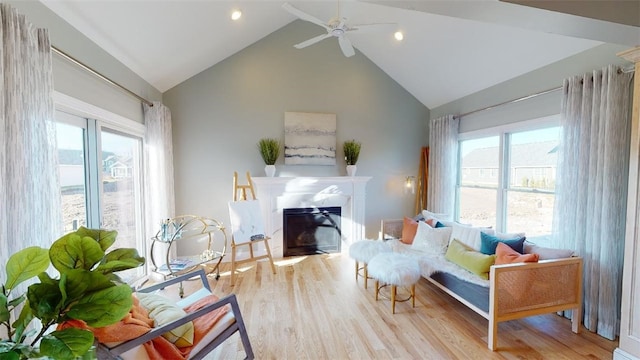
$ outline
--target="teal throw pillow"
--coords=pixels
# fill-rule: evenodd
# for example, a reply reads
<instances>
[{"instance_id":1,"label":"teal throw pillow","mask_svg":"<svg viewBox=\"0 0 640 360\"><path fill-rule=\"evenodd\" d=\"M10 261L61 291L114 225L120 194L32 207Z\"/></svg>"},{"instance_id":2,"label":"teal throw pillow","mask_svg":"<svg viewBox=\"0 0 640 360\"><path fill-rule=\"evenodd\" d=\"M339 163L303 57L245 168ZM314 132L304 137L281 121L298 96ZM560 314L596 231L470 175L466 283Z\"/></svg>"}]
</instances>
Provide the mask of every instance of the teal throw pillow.
<instances>
[{"instance_id":1,"label":"teal throw pillow","mask_svg":"<svg viewBox=\"0 0 640 360\"><path fill-rule=\"evenodd\" d=\"M435 228L442 228L447 227L439 221L437 221L435 225Z\"/></svg>"},{"instance_id":2,"label":"teal throw pillow","mask_svg":"<svg viewBox=\"0 0 640 360\"><path fill-rule=\"evenodd\" d=\"M508 239L501 239L495 236L491 235L481 232L481 243L480 252L487 255L491 255L495 254L498 243L502 242L520 254L524 254L524 245L525 237L520 238Z\"/></svg>"}]
</instances>

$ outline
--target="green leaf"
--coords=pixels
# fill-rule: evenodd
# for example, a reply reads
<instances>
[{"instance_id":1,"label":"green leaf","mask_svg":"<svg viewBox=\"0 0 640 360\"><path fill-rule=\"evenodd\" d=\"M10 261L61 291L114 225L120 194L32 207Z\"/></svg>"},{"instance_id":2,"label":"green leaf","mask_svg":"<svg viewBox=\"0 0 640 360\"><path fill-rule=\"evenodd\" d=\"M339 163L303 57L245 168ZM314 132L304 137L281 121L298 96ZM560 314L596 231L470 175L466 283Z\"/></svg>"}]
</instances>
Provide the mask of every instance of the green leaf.
<instances>
[{"instance_id":1,"label":"green leaf","mask_svg":"<svg viewBox=\"0 0 640 360\"><path fill-rule=\"evenodd\" d=\"M78 300L83 297L86 293L93 292L115 286L108 277L100 273L89 271L82 269L75 269L73 270L69 270L66 274L66 288L67 296L70 301Z\"/></svg>"},{"instance_id":2,"label":"green leaf","mask_svg":"<svg viewBox=\"0 0 640 360\"><path fill-rule=\"evenodd\" d=\"M57 360L72 360L87 353L93 344L94 336L91 331L74 328L69 328L59 331L55 331L43 337L40 346L40 354L51 357Z\"/></svg>"},{"instance_id":3,"label":"green leaf","mask_svg":"<svg viewBox=\"0 0 640 360\"><path fill-rule=\"evenodd\" d=\"M103 327L117 322L123 318L130 310L133 303L131 294L133 290L127 285L123 284L98 291L87 295L69 309L67 316L74 319L83 320L91 327Z\"/></svg>"},{"instance_id":4,"label":"green leaf","mask_svg":"<svg viewBox=\"0 0 640 360\"><path fill-rule=\"evenodd\" d=\"M20 360L20 356L18 352L11 350L13 351L6 352L2 352L2 349L0 349L0 360Z\"/></svg>"},{"instance_id":5,"label":"green leaf","mask_svg":"<svg viewBox=\"0 0 640 360\"><path fill-rule=\"evenodd\" d=\"M43 272L39 274L38 277L41 283L45 284L49 284L57 286L57 280L50 277L48 273L44 272Z\"/></svg>"},{"instance_id":6,"label":"green leaf","mask_svg":"<svg viewBox=\"0 0 640 360\"><path fill-rule=\"evenodd\" d=\"M32 247L29 247L14 254L10 257L6 265L7 279L5 286L8 289L12 289L17 285L29 279L46 270L50 264L47 250L36 246Z\"/></svg>"},{"instance_id":7,"label":"green leaf","mask_svg":"<svg viewBox=\"0 0 640 360\"><path fill-rule=\"evenodd\" d=\"M24 294L14 299L10 301L9 301L8 305L13 308L17 306L26 300L26 294L25 296Z\"/></svg>"},{"instance_id":8,"label":"green leaf","mask_svg":"<svg viewBox=\"0 0 640 360\"><path fill-rule=\"evenodd\" d=\"M62 306L62 295L60 292L59 286L52 284L37 283L39 284L33 284L28 288L27 295L28 301L34 316L42 320L43 323L47 323L58 318L58 311Z\"/></svg>"},{"instance_id":9,"label":"green leaf","mask_svg":"<svg viewBox=\"0 0 640 360\"><path fill-rule=\"evenodd\" d=\"M18 318L16 319L12 325L15 331L13 340L17 342L22 342L22 336L25 330L34 317L28 301L23 307Z\"/></svg>"},{"instance_id":10,"label":"green leaf","mask_svg":"<svg viewBox=\"0 0 640 360\"><path fill-rule=\"evenodd\" d=\"M117 231L114 230L110 231L100 229L100 230L93 229L89 229L84 227L80 227L75 233L83 237L90 237L95 240L100 244L102 250L105 251L115 242L117 235Z\"/></svg>"},{"instance_id":11,"label":"green leaf","mask_svg":"<svg viewBox=\"0 0 640 360\"><path fill-rule=\"evenodd\" d=\"M145 262L145 258L140 256L139 255L136 249L128 248L123 248L119 249L116 249L106 255L96 270L105 273L111 273L131 269L143 265Z\"/></svg>"},{"instance_id":12,"label":"green leaf","mask_svg":"<svg viewBox=\"0 0 640 360\"><path fill-rule=\"evenodd\" d=\"M5 322L9 321L10 317L10 313L8 307L8 301L7 297L3 294L0 294L0 322Z\"/></svg>"},{"instance_id":13,"label":"green leaf","mask_svg":"<svg viewBox=\"0 0 640 360\"><path fill-rule=\"evenodd\" d=\"M104 252L96 241L90 237L82 237L74 233L70 233L55 241L48 252L53 265L61 274L71 269L82 269L89 270L104 257Z\"/></svg>"}]
</instances>

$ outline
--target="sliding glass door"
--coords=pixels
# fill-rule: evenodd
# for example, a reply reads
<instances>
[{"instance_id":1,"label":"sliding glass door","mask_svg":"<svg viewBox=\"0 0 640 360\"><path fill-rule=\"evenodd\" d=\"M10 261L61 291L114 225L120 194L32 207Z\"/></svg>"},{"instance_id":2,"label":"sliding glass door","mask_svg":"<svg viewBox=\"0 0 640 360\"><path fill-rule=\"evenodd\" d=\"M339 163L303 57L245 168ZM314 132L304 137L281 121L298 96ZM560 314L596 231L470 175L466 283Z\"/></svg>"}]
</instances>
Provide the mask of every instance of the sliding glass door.
<instances>
[{"instance_id":1,"label":"sliding glass door","mask_svg":"<svg viewBox=\"0 0 640 360\"><path fill-rule=\"evenodd\" d=\"M144 236L142 182L142 140L140 134L134 134L107 124L95 119L86 118L61 111L56 111L60 186L63 209L64 231L68 232L83 226L90 228L100 228L118 231L117 241L112 248L135 247L142 256L146 256L146 242ZM146 270L142 267L123 274L126 280L133 280L144 275Z\"/></svg>"}]
</instances>

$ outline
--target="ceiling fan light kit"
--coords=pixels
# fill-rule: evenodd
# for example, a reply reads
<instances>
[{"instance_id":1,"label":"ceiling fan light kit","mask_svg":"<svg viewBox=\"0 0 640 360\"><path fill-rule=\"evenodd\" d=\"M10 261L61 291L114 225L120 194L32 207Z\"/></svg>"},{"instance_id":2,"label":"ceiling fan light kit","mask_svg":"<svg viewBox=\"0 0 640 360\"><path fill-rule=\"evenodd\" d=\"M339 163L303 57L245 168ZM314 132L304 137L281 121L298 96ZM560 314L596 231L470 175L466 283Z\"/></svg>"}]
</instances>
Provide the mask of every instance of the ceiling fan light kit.
<instances>
[{"instance_id":1,"label":"ceiling fan light kit","mask_svg":"<svg viewBox=\"0 0 640 360\"><path fill-rule=\"evenodd\" d=\"M300 10L288 3L282 5L285 10L302 20L307 21L322 27L326 30L326 33L294 45L295 49L302 49L309 46L331 37L337 38L342 53L347 57L355 56L355 50L352 45L351 42L346 35L349 32L358 30L362 27L371 27L381 25L396 25L394 24L386 23L368 24L348 26L346 17L340 17L339 10L337 16L326 22L324 22L314 16Z\"/></svg>"}]
</instances>

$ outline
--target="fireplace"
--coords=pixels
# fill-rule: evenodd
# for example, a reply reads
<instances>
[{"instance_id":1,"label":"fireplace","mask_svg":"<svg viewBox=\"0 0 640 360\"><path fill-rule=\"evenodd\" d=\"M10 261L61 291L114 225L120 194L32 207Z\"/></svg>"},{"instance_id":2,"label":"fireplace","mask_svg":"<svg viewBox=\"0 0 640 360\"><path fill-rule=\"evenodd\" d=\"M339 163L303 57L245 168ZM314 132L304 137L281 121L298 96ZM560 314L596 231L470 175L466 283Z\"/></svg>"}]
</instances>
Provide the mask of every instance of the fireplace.
<instances>
[{"instance_id":1,"label":"fireplace","mask_svg":"<svg viewBox=\"0 0 640 360\"><path fill-rule=\"evenodd\" d=\"M341 177L252 177L256 192L256 198L260 200L265 228L265 234L271 237L270 245L273 258L282 258L284 254L284 242L283 215L284 209L334 207L341 207L341 239L344 243L340 251L345 251L351 243L365 237L365 187L371 177L353 176L355 177L343 176Z\"/></svg>"},{"instance_id":2,"label":"fireplace","mask_svg":"<svg viewBox=\"0 0 640 360\"><path fill-rule=\"evenodd\" d=\"M340 252L341 246L341 207L330 207L292 208L283 209L283 256L291 256Z\"/></svg>"}]
</instances>

